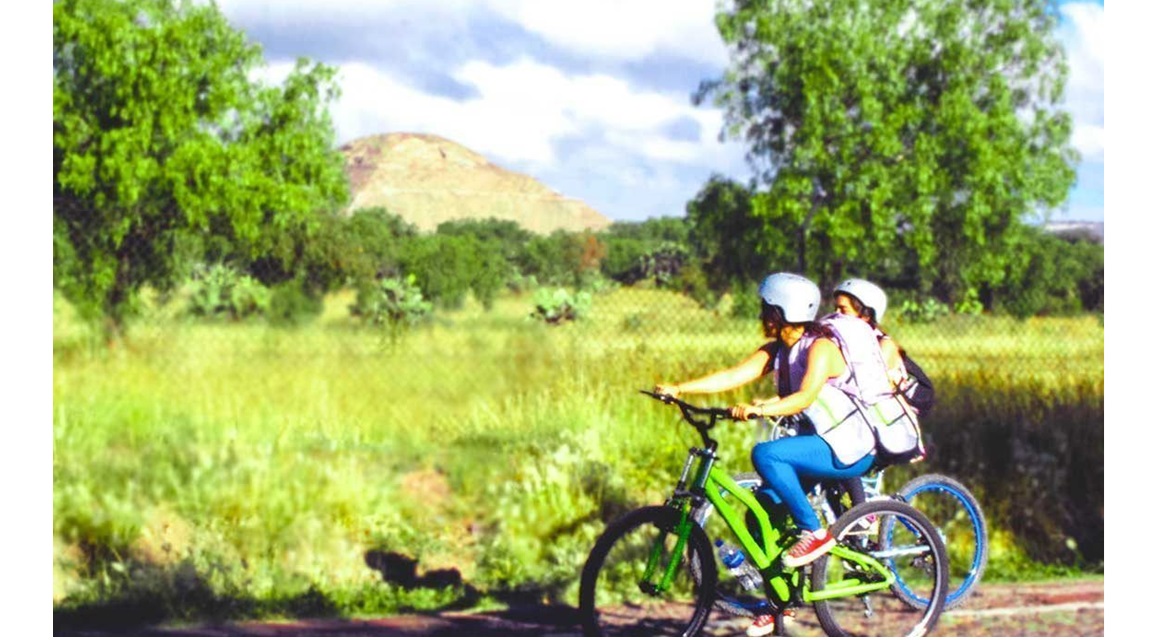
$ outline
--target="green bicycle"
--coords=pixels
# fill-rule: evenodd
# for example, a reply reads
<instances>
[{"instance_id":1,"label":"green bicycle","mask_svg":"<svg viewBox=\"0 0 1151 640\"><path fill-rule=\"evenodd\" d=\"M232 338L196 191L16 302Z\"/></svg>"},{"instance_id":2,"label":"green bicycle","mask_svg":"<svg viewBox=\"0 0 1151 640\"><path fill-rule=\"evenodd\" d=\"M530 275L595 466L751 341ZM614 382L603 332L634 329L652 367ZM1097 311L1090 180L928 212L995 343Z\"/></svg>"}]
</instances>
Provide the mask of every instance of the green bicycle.
<instances>
[{"instance_id":1,"label":"green bicycle","mask_svg":"<svg viewBox=\"0 0 1151 640\"><path fill-rule=\"evenodd\" d=\"M838 542L829 552L805 567L787 568L781 562L782 553L798 533L790 525L790 516L770 516L754 495L718 465L718 442L708 434L719 421L730 419L729 409L696 407L674 397L642 391L655 399L678 406L685 421L697 430L704 447L691 447L674 491L665 504L640 507L610 524L594 545L580 575L579 610L584 633L588 635L696 635L705 630L721 580L741 580L746 593L756 592L758 612L775 615L775 635L787 634L788 616L782 614L806 605L813 606L820 626L827 635L918 636L931 632L942 613L947 594L948 559L944 543L928 518L906 503L888 499L872 500L849 510L829 529ZM709 502L746 558L752 569L729 574L716 546L693 516L693 510ZM893 594L898 579L904 588L914 589L928 603L922 608L908 607Z\"/></svg>"},{"instance_id":2,"label":"green bicycle","mask_svg":"<svg viewBox=\"0 0 1151 640\"><path fill-rule=\"evenodd\" d=\"M945 611L957 608L972 596L975 586L980 582L988 561L988 527L980 505L970 490L956 479L940 474L927 474L913 478L891 495L883 491L884 468L874 468L861 479L868 500L888 497L909 503L922 512L939 527L940 536L948 547L950 575ZM809 495L812 506L825 523L832 523L850 507L851 501L838 481L816 483ZM721 584L715 605L718 610L745 617L754 616L754 611L745 606L750 599L743 593L728 591L726 587L738 587L734 584ZM761 419L761 431L758 442L796 435L797 430L785 420ZM762 486L763 480L756 471L731 474L736 483L754 493ZM692 516L708 532L712 527L708 520L714 510L710 503L703 503ZM928 603L912 589L904 590L900 588L894 593L910 606L919 607Z\"/></svg>"}]
</instances>

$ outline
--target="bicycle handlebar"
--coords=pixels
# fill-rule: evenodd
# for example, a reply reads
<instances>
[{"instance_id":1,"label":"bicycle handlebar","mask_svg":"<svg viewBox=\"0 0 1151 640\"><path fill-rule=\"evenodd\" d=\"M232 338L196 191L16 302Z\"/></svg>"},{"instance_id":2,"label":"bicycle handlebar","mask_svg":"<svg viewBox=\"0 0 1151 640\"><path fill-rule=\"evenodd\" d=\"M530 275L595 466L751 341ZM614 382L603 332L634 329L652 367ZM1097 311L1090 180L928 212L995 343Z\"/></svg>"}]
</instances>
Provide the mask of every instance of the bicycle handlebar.
<instances>
[{"instance_id":1,"label":"bicycle handlebar","mask_svg":"<svg viewBox=\"0 0 1151 640\"><path fill-rule=\"evenodd\" d=\"M677 405L689 420L691 416L700 415L714 418L708 421L713 425L715 420L732 419L730 408L722 407L701 407L693 405L676 397L669 394L662 394L651 391L643 390L639 391L667 404L673 404Z\"/></svg>"},{"instance_id":2,"label":"bicycle handlebar","mask_svg":"<svg viewBox=\"0 0 1151 640\"><path fill-rule=\"evenodd\" d=\"M734 420L730 408L714 407L701 407L693 405L674 396L641 389L640 392L666 404L674 404L679 408L685 421L697 429L701 437L708 446L713 447L717 444L707 434L719 420ZM789 426L787 420L771 416L751 415L749 419L760 420L765 434L759 438L763 440L772 440L791 435L795 435L795 429Z\"/></svg>"},{"instance_id":3,"label":"bicycle handlebar","mask_svg":"<svg viewBox=\"0 0 1151 640\"><path fill-rule=\"evenodd\" d=\"M706 434L716 425L718 420L733 420L729 407L701 407L693 405L669 394L663 394L641 389L640 392L666 404L674 404L679 408L685 421L696 429L708 447L713 448L717 446L716 442Z\"/></svg>"}]
</instances>

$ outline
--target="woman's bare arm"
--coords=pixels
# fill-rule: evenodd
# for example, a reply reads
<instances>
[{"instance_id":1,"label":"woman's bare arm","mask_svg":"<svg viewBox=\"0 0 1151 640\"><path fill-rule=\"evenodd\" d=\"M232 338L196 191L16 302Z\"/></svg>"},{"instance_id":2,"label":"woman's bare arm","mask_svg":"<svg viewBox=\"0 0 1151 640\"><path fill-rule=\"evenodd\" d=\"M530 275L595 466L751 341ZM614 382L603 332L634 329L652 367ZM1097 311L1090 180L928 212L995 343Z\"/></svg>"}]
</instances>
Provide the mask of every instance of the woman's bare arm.
<instances>
[{"instance_id":1,"label":"woman's bare arm","mask_svg":"<svg viewBox=\"0 0 1151 640\"><path fill-rule=\"evenodd\" d=\"M765 349L759 349L735 366L709 374L693 380L676 384L663 383L655 386L656 393L665 393L675 396L682 394L701 394L718 393L739 387L751 382L763 376L767 369L770 357Z\"/></svg>"},{"instance_id":2,"label":"woman's bare arm","mask_svg":"<svg viewBox=\"0 0 1151 640\"><path fill-rule=\"evenodd\" d=\"M732 415L738 419L746 419L750 417L763 415L778 416L793 415L802 411L811 405L828 379L841 375L846 371L846 363L838 347L830 339L822 338L813 343L808 355L807 369L799 389L794 393L784 398L775 397L753 405L738 405L732 409Z\"/></svg>"},{"instance_id":3,"label":"woman's bare arm","mask_svg":"<svg viewBox=\"0 0 1151 640\"><path fill-rule=\"evenodd\" d=\"M899 347L895 340L889 336L885 336L880 341L881 351L888 371L902 367L902 359Z\"/></svg>"}]
</instances>

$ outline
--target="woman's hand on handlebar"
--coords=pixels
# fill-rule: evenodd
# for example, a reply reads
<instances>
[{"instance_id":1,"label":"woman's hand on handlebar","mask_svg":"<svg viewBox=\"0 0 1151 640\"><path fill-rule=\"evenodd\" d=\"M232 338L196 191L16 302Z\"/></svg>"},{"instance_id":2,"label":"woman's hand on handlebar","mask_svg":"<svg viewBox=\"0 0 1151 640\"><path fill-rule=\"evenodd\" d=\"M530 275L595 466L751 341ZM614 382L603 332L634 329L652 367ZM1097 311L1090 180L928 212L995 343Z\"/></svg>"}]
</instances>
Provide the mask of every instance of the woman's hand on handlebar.
<instances>
[{"instance_id":1,"label":"woman's hand on handlebar","mask_svg":"<svg viewBox=\"0 0 1151 640\"><path fill-rule=\"evenodd\" d=\"M732 406L729 411L733 420L743 421L763 417L763 409L757 403L749 404L741 404L743 403Z\"/></svg>"},{"instance_id":2,"label":"woman's hand on handlebar","mask_svg":"<svg viewBox=\"0 0 1151 640\"><path fill-rule=\"evenodd\" d=\"M666 395L674 398L678 398L680 394L680 390L678 386L673 384L657 384L653 390L654 393L662 395Z\"/></svg>"}]
</instances>

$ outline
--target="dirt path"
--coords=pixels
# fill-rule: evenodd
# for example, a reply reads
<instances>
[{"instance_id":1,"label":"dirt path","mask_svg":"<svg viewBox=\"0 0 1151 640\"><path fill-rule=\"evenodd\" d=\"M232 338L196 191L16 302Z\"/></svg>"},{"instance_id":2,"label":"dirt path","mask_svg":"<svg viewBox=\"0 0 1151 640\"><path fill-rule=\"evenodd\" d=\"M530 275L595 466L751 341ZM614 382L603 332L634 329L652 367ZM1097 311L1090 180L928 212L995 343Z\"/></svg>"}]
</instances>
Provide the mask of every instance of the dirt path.
<instances>
[{"instance_id":1,"label":"dirt path","mask_svg":"<svg viewBox=\"0 0 1151 640\"><path fill-rule=\"evenodd\" d=\"M1038 583L981 585L964 607L944 613L932 636L1061 636L1065 637L1102 636L1104 631L1103 579ZM219 636L579 636L577 616L571 607L541 607L498 612L403 615L384 619L330 620L306 620L286 622L258 622L183 628L152 629L145 635ZM742 623L715 616L708 629L713 635L742 635ZM819 633L812 612L800 611L797 623L800 634Z\"/></svg>"},{"instance_id":2,"label":"dirt path","mask_svg":"<svg viewBox=\"0 0 1151 640\"><path fill-rule=\"evenodd\" d=\"M945 613L933 636L1102 636L1104 632L1104 582L1101 578L1096 580L1027 584L980 585L970 601L964 607Z\"/></svg>"}]
</instances>

